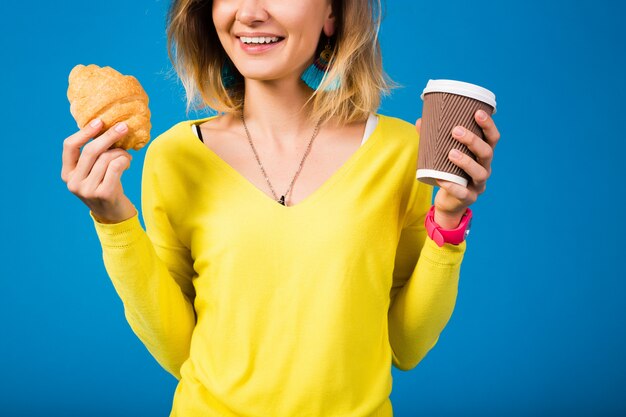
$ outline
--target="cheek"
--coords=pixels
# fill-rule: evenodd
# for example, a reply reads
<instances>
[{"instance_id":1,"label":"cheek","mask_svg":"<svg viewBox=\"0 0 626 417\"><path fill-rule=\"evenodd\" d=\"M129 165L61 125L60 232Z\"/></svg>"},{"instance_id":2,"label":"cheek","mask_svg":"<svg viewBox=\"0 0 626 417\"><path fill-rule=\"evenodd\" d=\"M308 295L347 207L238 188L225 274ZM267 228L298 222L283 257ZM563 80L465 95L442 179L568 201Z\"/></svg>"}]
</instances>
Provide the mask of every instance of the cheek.
<instances>
[{"instance_id":1,"label":"cheek","mask_svg":"<svg viewBox=\"0 0 626 417\"><path fill-rule=\"evenodd\" d=\"M212 13L213 22L217 32L220 34L224 32L228 33L231 24L234 20L235 15L236 11L233 6L233 5L228 2L217 0L213 2Z\"/></svg>"},{"instance_id":2,"label":"cheek","mask_svg":"<svg viewBox=\"0 0 626 417\"><path fill-rule=\"evenodd\" d=\"M228 2L218 0L213 2L212 15L213 21L220 43L227 52L230 50L230 31L235 15L235 10L232 5L229 5Z\"/></svg>"},{"instance_id":3,"label":"cheek","mask_svg":"<svg viewBox=\"0 0 626 417\"><path fill-rule=\"evenodd\" d=\"M316 47L321 35L324 22L319 10L315 8L306 7L300 8L294 7L290 7L282 11L281 15L282 21L287 30L291 33L292 41L297 41L298 47L307 50Z\"/></svg>"}]
</instances>

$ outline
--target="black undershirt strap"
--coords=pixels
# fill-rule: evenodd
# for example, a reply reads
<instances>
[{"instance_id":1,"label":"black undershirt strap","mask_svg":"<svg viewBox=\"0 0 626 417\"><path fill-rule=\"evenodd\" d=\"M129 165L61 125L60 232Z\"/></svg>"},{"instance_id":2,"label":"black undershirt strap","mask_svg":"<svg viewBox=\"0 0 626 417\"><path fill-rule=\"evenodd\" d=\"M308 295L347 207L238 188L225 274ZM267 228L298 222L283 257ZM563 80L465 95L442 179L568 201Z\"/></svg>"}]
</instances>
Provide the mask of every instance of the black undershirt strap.
<instances>
[{"instance_id":1,"label":"black undershirt strap","mask_svg":"<svg viewBox=\"0 0 626 417\"><path fill-rule=\"evenodd\" d=\"M203 142L203 139L201 130L199 125L195 125L196 131L201 142Z\"/></svg>"}]
</instances>

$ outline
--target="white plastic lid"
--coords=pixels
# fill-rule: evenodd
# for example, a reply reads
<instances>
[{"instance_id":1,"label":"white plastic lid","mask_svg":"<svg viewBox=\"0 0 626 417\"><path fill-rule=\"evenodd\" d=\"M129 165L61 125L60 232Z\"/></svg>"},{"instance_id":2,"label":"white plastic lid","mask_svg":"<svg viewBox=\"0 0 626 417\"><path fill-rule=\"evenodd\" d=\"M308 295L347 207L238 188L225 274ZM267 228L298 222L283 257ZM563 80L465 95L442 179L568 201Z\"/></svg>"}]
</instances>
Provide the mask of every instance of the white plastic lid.
<instances>
[{"instance_id":1,"label":"white plastic lid","mask_svg":"<svg viewBox=\"0 0 626 417\"><path fill-rule=\"evenodd\" d=\"M496 98L494 93L484 88L474 84L459 81L442 79L436 80L431 79L428 82L420 97L423 101L425 94L436 92L442 92L465 96L481 101L493 107L493 114L496 114Z\"/></svg>"}]
</instances>

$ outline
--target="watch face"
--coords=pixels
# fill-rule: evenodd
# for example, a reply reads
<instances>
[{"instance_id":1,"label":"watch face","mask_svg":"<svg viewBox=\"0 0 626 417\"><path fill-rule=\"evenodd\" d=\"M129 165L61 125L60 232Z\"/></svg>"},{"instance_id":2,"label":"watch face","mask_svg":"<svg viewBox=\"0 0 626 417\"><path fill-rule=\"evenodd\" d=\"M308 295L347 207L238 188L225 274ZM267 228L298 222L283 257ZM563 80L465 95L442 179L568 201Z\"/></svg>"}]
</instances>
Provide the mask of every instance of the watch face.
<instances>
[{"instance_id":1,"label":"watch face","mask_svg":"<svg viewBox=\"0 0 626 417\"><path fill-rule=\"evenodd\" d=\"M468 223L467 227L464 234L464 238L465 240L468 236L469 235L472 222L473 219L471 217Z\"/></svg>"}]
</instances>

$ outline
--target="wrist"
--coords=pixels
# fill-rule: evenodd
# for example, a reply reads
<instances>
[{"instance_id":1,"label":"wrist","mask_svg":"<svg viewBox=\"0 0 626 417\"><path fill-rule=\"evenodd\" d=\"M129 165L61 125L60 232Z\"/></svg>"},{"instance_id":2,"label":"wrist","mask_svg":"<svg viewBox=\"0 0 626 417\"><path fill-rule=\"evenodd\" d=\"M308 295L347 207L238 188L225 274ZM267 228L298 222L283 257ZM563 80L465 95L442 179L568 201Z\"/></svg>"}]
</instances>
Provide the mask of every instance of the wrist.
<instances>
[{"instance_id":1,"label":"wrist","mask_svg":"<svg viewBox=\"0 0 626 417\"><path fill-rule=\"evenodd\" d=\"M129 205L124 207L118 211L111 213L103 214L99 212L94 212L94 209L90 210L93 218L98 222L104 224L115 224L120 223L129 219L133 217L138 214L138 212L133 204L129 202Z\"/></svg>"},{"instance_id":2,"label":"wrist","mask_svg":"<svg viewBox=\"0 0 626 417\"><path fill-rule=\"evenodd\" d=\"M434 212L434 222L442 228L447 230L451 230L456 229L459 225L463 216L465 213L465 209L458 213L450 213L435 209Z\"/></svg>"}]
</instances>

